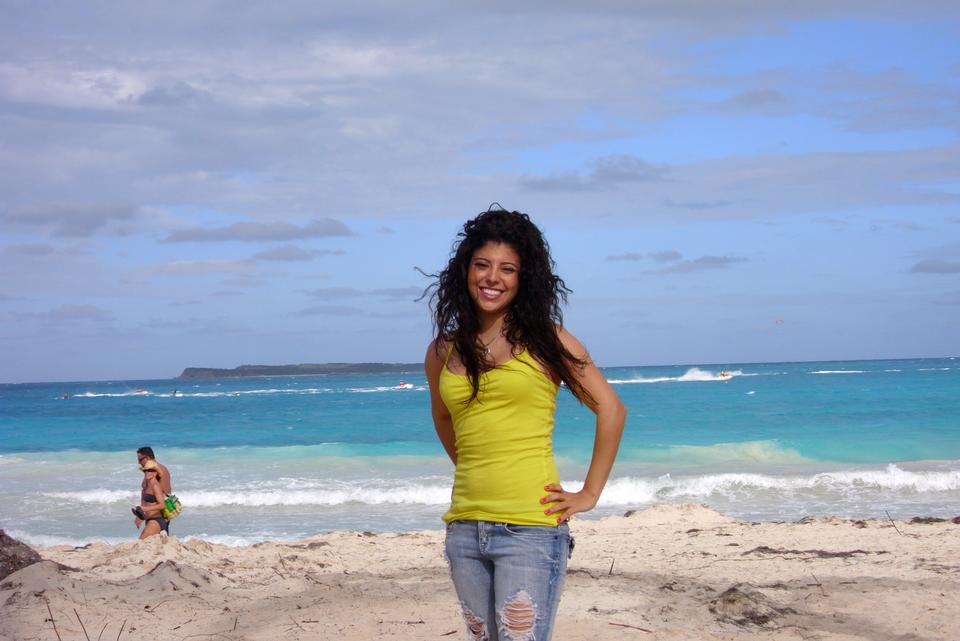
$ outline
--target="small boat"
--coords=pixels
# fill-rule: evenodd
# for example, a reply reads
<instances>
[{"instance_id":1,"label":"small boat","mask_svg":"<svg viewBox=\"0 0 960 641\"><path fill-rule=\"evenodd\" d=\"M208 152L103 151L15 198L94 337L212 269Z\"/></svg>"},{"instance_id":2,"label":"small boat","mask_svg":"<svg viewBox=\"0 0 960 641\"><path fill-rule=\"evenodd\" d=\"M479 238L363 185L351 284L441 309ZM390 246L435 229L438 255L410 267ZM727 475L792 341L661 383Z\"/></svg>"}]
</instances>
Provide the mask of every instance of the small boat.
<instances>
[{"instance_id":1,"label":"small boat","mask_svg":"<svg viewBox=\"0 0 960 641\"><path fill-rule=\"evenodd\" d=\"M400 381L398 385L397 384L396 389L414 389L414 384L403 381Z\"/></svg>"}]
</instances>

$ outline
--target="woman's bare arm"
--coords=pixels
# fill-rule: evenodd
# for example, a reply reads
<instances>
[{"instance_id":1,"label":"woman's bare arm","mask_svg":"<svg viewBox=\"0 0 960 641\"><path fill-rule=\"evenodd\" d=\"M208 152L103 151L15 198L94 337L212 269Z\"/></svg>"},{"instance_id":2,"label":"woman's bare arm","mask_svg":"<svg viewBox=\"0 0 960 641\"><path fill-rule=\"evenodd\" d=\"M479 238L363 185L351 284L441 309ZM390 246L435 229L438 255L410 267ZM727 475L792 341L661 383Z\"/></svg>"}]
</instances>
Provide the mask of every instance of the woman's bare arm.
<instances>
[{"instance_id":1,"label":"woman's bare arm","mask_svg":"<svg viewBox=\"0 0 960 641\"><path fill-rule=\"evenodd\" d=\"M597 417L592 457L583 488L578 492L565 492L558 484L544 487L549 492L540 502L551 505L545 509L545 514L556 514L558 523L564 522L576 513L588 511L594 508L609 477L619 446L626 418L626 409L617 395L593 362L584 346L571 334L560 327L558 334L565 348L572 354L586 361L586 367L573 370L579 381L596 402L591 408Z\"/></svg>"},{"instance_id":2,"label":"woman's bare arm","mask_svg":"<svg viewBox=\"0 0 960 641\"><path fill-rule=\"evenodd\" d=\"M440 396L439 389L439 381L442 370L445 366L444 360L438 352L435 341L429 345L425 356L424 367L428 382L430 393L432 417L437 435L451 461L456 465L457 461L457 456L452 418L450 413ZM441 345L441 350L445 349Z\"/></svg>"}]
</instances>

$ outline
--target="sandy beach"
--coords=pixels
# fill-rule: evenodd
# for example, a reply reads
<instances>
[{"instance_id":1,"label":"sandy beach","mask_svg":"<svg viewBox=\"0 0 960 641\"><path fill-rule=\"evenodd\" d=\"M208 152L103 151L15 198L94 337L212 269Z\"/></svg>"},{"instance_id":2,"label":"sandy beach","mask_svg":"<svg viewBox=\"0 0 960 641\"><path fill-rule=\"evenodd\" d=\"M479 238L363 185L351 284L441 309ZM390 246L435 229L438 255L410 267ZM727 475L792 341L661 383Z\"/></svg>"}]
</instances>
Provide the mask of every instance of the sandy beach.
<instances>
[{"instance_id":1,"label":"sandy beach","mask_svg":"<svg viewBox=\"0 0 960 641\"><path fill-rule=\"evenodd\" d=\"M572 526L576 542L555 632L557 641L643 639L855 639L911 641L960 639L960 524L950 521L923 522L813 518L794 523L743 523L699 505L661 505L629 516L576 521ZM440 530L392 534L337 532L290 543L269 542L237 548L157 536L144 542L36 549L43 559L0 580L0 638L5 641L154 639L159 640L462 639L460 614L442 555Z\"/></svg>"}]
</instances>

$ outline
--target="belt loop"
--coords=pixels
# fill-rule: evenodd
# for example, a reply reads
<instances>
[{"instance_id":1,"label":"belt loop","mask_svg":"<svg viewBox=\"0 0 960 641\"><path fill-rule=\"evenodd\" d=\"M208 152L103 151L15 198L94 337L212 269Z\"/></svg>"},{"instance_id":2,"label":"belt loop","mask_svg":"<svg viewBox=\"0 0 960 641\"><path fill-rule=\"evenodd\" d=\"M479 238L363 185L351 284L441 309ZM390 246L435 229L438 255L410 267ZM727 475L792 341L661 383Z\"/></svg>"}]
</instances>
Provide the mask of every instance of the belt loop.
<instances>
[{"instance_id":1,"label":"belt loop","mask_svg":"<svg viewBox=\"0 0 960 641\"><path fill-rule=\"evenodd\" d=\"M489 533L487 523L483 521L476 521L477 526L478 540L478 546L481 551L485 549L489 537Z\"/></svg>"}]
</instances>

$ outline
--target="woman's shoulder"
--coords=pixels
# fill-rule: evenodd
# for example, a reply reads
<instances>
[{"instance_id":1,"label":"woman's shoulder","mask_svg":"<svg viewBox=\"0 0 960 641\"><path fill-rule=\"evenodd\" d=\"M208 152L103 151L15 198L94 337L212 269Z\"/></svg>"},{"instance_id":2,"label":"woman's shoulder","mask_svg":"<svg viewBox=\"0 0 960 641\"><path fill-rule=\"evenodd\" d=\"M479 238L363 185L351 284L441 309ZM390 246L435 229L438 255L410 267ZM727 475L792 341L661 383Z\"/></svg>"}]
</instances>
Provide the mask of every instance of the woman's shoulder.
<instances>
[{"instance_id":1,"label":"woman's shoulder","mask_svg":"<svg viewBox=\"0 0 960 641\"><path fill-rule=\"evenodd\" d=\"M434 339L427 345L426 358L438 358L441 360L445 359L452 346L452 343L441 337L439 337Z\"/></svg>"},{"instance_id":2,"label":"woman's shoulder","mask_svg":"<svg viewBox=\"0 0 960 641\"><path fill-rule=\"evenodd\" d=\"M589 360L589 354L586 348L566 327L557 325L556 327L557 335L563 347L577 359L585 360Z\"/></svg>"},{"instance_id":3,"label":"woman's shoulder","mask_svg":"<svg viewBox=\"0 0 960 641\"><path fill-rule=\"evenodd\" d=\"M444 367L449 356L452 344L442 338L437 338L430 342L427 348L424 360L424 366L428 375L432 373L439 374L440 370Z\"/></svg>"}]
</instances>

